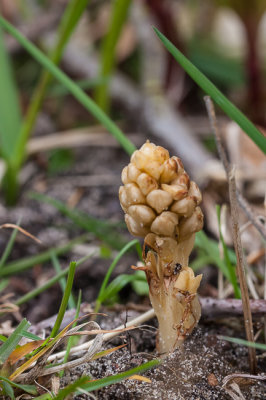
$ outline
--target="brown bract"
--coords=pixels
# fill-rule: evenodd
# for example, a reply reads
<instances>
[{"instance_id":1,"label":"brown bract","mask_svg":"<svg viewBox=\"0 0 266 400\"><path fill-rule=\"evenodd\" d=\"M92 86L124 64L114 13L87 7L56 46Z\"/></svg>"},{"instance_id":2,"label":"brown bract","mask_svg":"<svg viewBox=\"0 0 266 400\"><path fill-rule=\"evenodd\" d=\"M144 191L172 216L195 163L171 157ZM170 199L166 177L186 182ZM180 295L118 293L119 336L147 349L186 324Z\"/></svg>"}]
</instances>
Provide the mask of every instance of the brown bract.
<instances>
[{"instance_id":1,"label":"brown bract","mask_svg":"<svg viewBox=\"0 0 266 400\"><path fill-rule=\"evenodd\" d=\"M166 353L175 349L193 329L200 317L200 306L197 295L197 290L201 280L201 275L195 277L193 271L188 265L188 259L194 243L195 233L203 227L203 215L199 205L201 201L201 193L195 182L191 181L188 175L185 171L181 160L174 156L170 158L168 151L147 141L141 148L133 153L130 164L122 170L122 181L124 185L120 187L119 192L120 203L125 213L125 220L128 228L132 235L144 237L143 258L145 262L145 270L150 290L150 298L159 322L158 350L162 353Z\"/></svg>"}]
</instances>

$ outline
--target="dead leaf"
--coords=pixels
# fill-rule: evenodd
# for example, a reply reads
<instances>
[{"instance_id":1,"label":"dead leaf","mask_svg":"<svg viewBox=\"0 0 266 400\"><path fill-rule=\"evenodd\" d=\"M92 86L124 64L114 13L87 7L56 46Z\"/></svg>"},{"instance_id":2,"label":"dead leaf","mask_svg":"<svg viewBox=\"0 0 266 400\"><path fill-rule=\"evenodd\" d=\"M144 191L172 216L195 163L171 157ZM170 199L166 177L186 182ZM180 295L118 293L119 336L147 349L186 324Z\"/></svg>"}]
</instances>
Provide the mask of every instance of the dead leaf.
<instances>
[{"instance_id":1,"label":"dead leaf","mask_svg":"<svg viewBox=\"0 0 266 400\"><path fill-rule=\"evenodd\" d=\"M18 230L26 236L30 237L32 239L38 243L40 244L41 242L38 238L31 234L27 231L19 226L15 224L7 223L0 225L0 229L7 228L17 229Z\"/></svg>"},{"instance_id":2,"label":"dead leaf","mask_svg":"<svg viewBox=\"0 0 266 400\"><path fill-rule=\"evenodd\" d=\"M146 377L138 375L133 375L130 377L126 379L131 380L136 380L148 383L152 383L150 379Z\"/></svg>"},{"instance_id":3,"label":"dead leaf","mask_svg":"<svg viewBox=\"0 0 266 400\"><path fill-rule=\"evenodd\" d=\"M209 385L213 386L217 386L219 384L217 379L215 375L212 373L207 377L209 378L207 378Z\"/></svg>"},{"instance_id":4,"label":"dead leaf","mask_svg":"<svg viewBox=\"0 0 266 400\"><path fill-rule=\"evenodd\" d=\"M41 346L44 342L44 340L35 340L37 341L32 341L25 344L14 350L9 356L7 360L11 365L15 364L16 362L32 351L36 349Z\"/></svg>"}]
</instances>

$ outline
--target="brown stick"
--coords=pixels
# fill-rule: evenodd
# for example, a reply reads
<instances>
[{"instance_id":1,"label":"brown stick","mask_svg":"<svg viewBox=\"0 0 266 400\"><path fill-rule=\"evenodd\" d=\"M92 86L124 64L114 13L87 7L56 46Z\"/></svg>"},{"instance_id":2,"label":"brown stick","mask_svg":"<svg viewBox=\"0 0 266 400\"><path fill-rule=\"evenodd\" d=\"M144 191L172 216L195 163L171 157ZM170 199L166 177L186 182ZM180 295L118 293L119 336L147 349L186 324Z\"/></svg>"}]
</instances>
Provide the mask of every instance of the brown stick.
<instances>
[{"instance_id":1,"label":"brown stick","mask_svg":"<svg viewBox=\"0 0 266 400\"><path fill-rule=\"evenodd\" d=\"M202 317L208 319L212 319L219 318L227 316L231 316L234 317L243 315L243 307L242 300L236 299L217 299L210 297L200 297L200 301L202 308ZM260 317L266 314L266 300L259 299L261 300L250 300L250 305L251 311L254 316Z\"/></svg>"},{"instance_id":2,"label":"brown stick","mask_svg":"<svg viewBox=\"0 0 266 400\"><path fill-rule=\"evenodd\" d=\"M202 319L212 319L221 318L226 316L237 317L243 315L242 301L237 299L217 299L210 297L200 297L200 301L202 308ZM257 317L260 317L266 314L266 300L250 300L250 305L252 314ZM40 333L43 329L52 328L54 324L55 320L57 316L55 315L51 317L31 326L30 329L31 332L36 334ZM64 319L62 323L62 328L69 324L73 320L75 316L75 310L74 309L66 311ZM87 313L90 306L86 303L82 303L81 308L80 317ZM136 303L132 309L129 303L127 309L135 311ZM147 311L151 308L147 307L141 311ZM126 309L124 305L120 310L121 312Z\"/></svg>"},{"instance_id":3,"label":"brown stick","mask_svg":"<svg viewBox=\"0 0 266 400\"><path fill-rule=\"evenodd\" d=\"M244 322L247 340L254 343L254 337L252 321L252 317L248 290L246 281L243 258L242 248L238 222L239 220L238 214L236 186L234 170L230 165L227 159L227 157L221 141L219 131L217 124L213 102L209 96L204 97L212 129L215 135L216 142L218 151L225 168L228 180L229 190L229 195L231 207L232 229L234 245L237 259L237 273L239 280L243 306ZM255 374L257 367L255 348L250 347L248 348L249 354L249 361L251 373Z\"/></svg>"}]
</instances>

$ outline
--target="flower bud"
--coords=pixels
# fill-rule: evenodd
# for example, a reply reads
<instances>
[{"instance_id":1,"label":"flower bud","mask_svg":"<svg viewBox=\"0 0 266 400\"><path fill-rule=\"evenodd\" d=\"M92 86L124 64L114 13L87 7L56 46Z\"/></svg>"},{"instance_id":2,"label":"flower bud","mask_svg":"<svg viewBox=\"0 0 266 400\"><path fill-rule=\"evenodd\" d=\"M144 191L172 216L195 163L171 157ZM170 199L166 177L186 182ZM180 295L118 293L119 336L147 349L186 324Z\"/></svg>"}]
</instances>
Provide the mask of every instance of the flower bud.
<instances>
[{"instance_id":1,"label":"flower bud","mask_svg":"<svg viewBox=\"0 0 266 400\"><path fill-rule=\"evenodd\" d=\"M195 209L196 205L196 201L193 197L189 196L186 197L178 201L175 201L171 207L170 210L175 213L185 217L187 218L191 216L193 213Z\"/></svg>"},{"instance_id":2,"label":"flower bud","mask_svg":"<svg viewBox=\"0 0 266 400\"><path fill-rule=\"evenodd\" d=\"M161 213L158 217L156 217L151 226L150 231L158 235L163 235L169 237L173 237L177 238L178 236L178 215L169 211L166 211Z\"/></svg>"},{"instance_id":3,"label":"flower bud","mask_svg":"<svg viewBox=\"0 0 266 400\"><path fill-rule=\"evenodd\" d=\"M163 165L162 172L160 178L160 182L163 183L169 183L175 179L176 178L177 178L180 171L183 171L183 166L181 160L177 157L171 157L171 158L165 161Z\"/></svg>"},{"instance_id":4,"label":"flower bud","mask_svg":"<svg viewBox=\"0 0 266 400\"><path fill-rule=\"evenodd\" d=\"M149 193L146 199L148 205L150 205L159 215L162 211L167 210L168 206L172 203L173 199L170 193L160 189L156 189L158 190L154 190Z\"/></svg>"},{"instance_id":5,"label":"flower bud","mask_svg":"<svg viewBox=\"0 0 266 400\"><path fill-rule=\"evenodd\" d=\"M149 232L149 228L144 226L142 223L135 222L137 221L129 215L127 214L125 214L125 221L128 229L130 233L134 236L145 237Z\"/></svg>"},{"instance_id":6,"label":"flower bud","mask_svg":"<svg viewBox=\"0 0 266 400\"><path fill-rule=\"evenodd\" d=\"M191 181L190 184L188 195L194 198L196 202L197 206L198 205L200 204L202 200L202 196L198 186L194 181Z\"/></svg>"},{"instance_id":7,"label":"flower bud","mask_svg":"<svg viewBox=\"0 0 266 400\"><path fill-rule=\"evenodd\" d=\"M184 266L178 277L176 281L175 280L174 288L181 292L187 292L190 294L194 294L196 293L201 281L202 277L202 275L198 275L195 277L193 270L189 267L188 266Z\"/></svg>"},{"instance_id":8,"label":"flower bud","mask_svg":"<svg viewBox=\"0 0 266 400\"><path fill-rule=\"evenodd\" d=\"M132 183L129 183L124 186L121 186L119 190L119 196L120 202L124 210L127 210L128 207L133 204L141 204L145 203L145 198L144 196L136 184Z\"/></svg>"},{"instance_id":9,"label":"flower bud","mask_svg":"<svg viewBox=\"0 0 266 400\"><path fill-rule=\"evenodd\" d=\"M155 219L156 215L153 210L149 207L144 205L133 205L128 208L127 212L137 223L142 224L145 226L150 226L154 219Z\"/></svg>"},{"instance_id":10,"label":"flower bud","mask_svg":"<svg viewBox=\"0 0 266 400\"><path fill-rule=\"evenodd\" d=\"M157 189L158 187L156 180L149 175L145 173L141 173L138 177L137 179L137 183L140 189L145 196L153 190Z\"/></svg>"},{"instance_id":11,"label":"flower bud","mask_svg":"<svg viewBox=\"0 0 266 400\"><path fill-rule=\"evenodd\" d=\"M169 193L174 200L179 200L186 196L188 192L188 190L182 186L177 184L172 185L174 184L169 185L167 184L162 184L161 186L163 190Z\"/></svg>"},{"instance_id":12,"label":"flower bud","mask_svg":"<svg viewBox=\"0 0 266 400\"><path fill-rule=\"evenodd\" d=\"M203 215L201 210L200 207L196 207L196 208L192 215L188 218L184 218L180 221L179 230L180 235L179 237L179 241L184 240L191 236L192 234L201 230L203 226Z\"/></svg>"}]
</instances>

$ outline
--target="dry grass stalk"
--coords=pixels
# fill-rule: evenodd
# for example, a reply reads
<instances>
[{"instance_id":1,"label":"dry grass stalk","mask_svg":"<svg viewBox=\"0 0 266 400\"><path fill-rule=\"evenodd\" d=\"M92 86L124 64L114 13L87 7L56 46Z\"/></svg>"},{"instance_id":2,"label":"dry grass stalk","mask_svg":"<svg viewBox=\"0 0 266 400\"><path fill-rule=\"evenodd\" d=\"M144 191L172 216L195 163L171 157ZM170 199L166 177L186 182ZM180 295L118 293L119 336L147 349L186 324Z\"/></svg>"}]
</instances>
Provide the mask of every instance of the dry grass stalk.
<instances>
[{"instance_id":1,"label":"dry grass stalk","mask_svg":"<svg viewBox=\"0 0 266 400\"><path fill-rule=\"evenodd\" d=\"M241 241L238 220L239 222L237 202L237 193L234 170L229 163L225 151L221 142L219 131L217 124L213 102L210 97L206 96L205 100L210 121L213 132L214 132L218 151L225 168L228 180L229 190L229 194L231 210L233 241L237 259L237 273L239 280L243 306L244 322L247 340L254 343L254 337L251 311L247 284L245 274ZM251 373L256 374L257 364L255 348L250 347L248 348L249 354L249 361Z\"/></svg>"},{"instance_id":2,"label":"dry grass stalk","mask_svg":"<svg viewBox=\"0 0 266 400\"><path fill-rule=\"evenodd\" d=\"M201 310L197 292L201 279L201 275L195 277L193 271L188 265L188 260L194 244L195 233L201 229L203 224L203 215L198 205L201 201L201 194L195 182L190 181L181 161L178 157L169 157L168 151L162 147L147 142L132 155L130 164L122 170L122 179L124 186L120 187L119 194L120 202L125 214L125 220L128 228L132 235L144 237L143 258L145 262L145 267L134 267L145 271L149 287L150 299L159 323L158 348L159 352L166 353L172 351L183 342L186 336L191 333L200 318Z\"/></svg>"}]
</instances>

